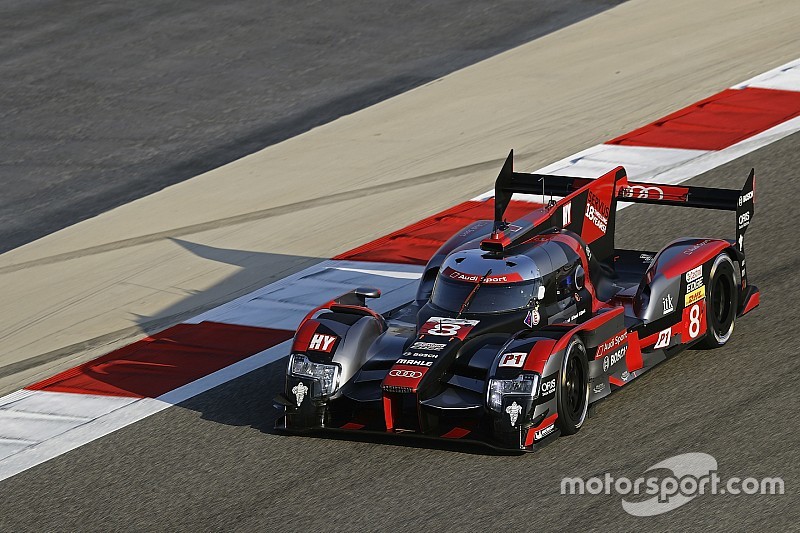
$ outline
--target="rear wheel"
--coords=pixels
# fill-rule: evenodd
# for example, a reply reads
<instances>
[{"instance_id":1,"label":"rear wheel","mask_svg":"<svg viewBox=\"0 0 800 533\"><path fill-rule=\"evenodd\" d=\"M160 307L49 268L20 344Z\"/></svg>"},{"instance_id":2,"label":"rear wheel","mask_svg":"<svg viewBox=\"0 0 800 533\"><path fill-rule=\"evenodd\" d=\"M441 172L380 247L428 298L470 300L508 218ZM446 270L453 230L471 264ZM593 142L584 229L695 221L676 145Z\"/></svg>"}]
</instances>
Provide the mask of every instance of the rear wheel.
<instances>
[{"instance_id":1,"label":"rear wheel","mask_svg":"<svg viewBox=\"0 0 800 533\"><path fill-rule=\"evenodd\" d=\"M707 333L700 345L709 349L719 347L727 343L733 333L738 306L739 292L736 280L734 263L728 254L723 253L716 257L712 266L707 287L706 298L706 313Z\"/></svg>"},{"instance_id":2,"label":"rear wheel","mask_svg":"<svg viewBox=\"0 0 800 533\"><path fill-rule=\"evenodd\" d=\"M557 385L557 407L558 415L556 423L562 434L567 435L577 433L585 420L588 409L589 387L589 372L586 348L578 337L573 337L568 344Z\"/></svg>"}]
</instances>

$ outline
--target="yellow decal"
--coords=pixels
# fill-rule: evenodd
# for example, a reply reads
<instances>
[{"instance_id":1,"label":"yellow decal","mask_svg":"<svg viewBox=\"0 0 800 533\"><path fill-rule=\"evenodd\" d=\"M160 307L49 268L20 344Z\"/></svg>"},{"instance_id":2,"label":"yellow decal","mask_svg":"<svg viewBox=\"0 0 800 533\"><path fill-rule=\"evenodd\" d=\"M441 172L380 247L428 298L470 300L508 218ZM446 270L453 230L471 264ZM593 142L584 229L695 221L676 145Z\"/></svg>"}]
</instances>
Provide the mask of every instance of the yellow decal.
<instances>
[{"instance_id":1,"label":"yellow decal","mask_svg":"<svg viewBox=\"0 0 800 533\"><path fill-rule=\"evenodd\" d=\"M697 289L685 295L685 307L692 305L692 304L705 298L705 288L706 287L702 286Z\"/></svg>"}]
</instances>

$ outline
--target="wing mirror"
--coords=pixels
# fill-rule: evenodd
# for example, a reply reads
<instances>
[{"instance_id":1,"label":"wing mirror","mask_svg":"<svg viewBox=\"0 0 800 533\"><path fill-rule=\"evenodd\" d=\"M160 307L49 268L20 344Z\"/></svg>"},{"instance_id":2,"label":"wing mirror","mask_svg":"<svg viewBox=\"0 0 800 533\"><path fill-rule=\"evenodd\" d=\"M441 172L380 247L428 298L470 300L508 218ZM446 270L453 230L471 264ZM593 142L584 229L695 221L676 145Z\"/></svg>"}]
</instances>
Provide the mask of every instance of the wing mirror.
<instances>
[{"instance_id":1,"label":"wing mirror","mask_svg":"<svg viewBox=\"0 0 800 533\"><path fill-rule=\"evenodd\" d=\"M381 297L381 292L378 288L360 287L355 289L354 289L353 293L360 298L364 300L369 299L373 299Z\"/></svg>"},{"instance_id":2,"label":"wing mirror","mask_svg":"<svg viewBox=\"0 0 800 533\"><path fill-rule=\"evenodd\" d=\"M337 298L333 301L335 304L366 307L366 298L379 298L381 294L380 290L376 288L359 287Z\"/></svg>"}]
</instances>

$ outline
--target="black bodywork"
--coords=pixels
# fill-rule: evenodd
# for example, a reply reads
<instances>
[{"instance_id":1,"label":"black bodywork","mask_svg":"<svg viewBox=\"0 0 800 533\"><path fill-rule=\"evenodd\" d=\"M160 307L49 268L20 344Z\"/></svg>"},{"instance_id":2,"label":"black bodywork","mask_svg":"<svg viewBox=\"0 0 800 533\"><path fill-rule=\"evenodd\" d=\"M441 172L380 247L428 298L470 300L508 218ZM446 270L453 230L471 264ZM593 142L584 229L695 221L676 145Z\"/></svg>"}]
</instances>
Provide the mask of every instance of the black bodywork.
<instances>
[{"instance_id":1,"label":"black bodywork","mask_svg":"<svg viewBox=\"0 0 800 533\"><path fill-rule=\"evenodd\" d=\"M758 289L746 283L742 238L753 212L753 173L742 191L658 186L660 198L648 195L637 198L621 166L596 180L514 173L511 154L497 180L495 221L475 221L444 244L425 267L414 300L381 316L366 306L366 298L378 296L376 292L360 288L313 311L298 329L287 374L286 389L275 401L286 412L277 427L292 431L323 430L355 430L475 440L508 450L532 450L566 431L562 413L568 392L567 354L578 341L585 351L587 378L578 385L586 390L586 406L626 384L671 355L707 338L712 332L713 311L704 298L724 269L734 285L732 320L758 305ZM737 210L737 241L679 239L658 252L615 249L612 243L617 200ZM541 191L564 198L509 224L502 217L513 193ZM466 285L457 301L438 298L437 292L450 282ZM327 393L308 368L313 367L336 375ZM502 303L514 302L489 311L494 293ZM485 289L487 297L473 310L470 305ZM747 224L741 228L742 212L747 214Z\"/></svg>"}]
</instances>

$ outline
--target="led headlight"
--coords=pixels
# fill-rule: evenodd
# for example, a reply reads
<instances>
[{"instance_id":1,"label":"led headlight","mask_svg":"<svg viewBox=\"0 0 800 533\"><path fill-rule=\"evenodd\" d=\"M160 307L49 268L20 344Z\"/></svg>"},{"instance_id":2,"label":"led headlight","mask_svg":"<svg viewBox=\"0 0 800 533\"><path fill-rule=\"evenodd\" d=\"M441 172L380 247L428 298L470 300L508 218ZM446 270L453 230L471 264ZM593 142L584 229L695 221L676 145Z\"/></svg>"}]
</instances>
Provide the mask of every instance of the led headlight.
<instances>
[{"instance_id":1,"label":"led headlight","mask_svg":"<svg viewBox=\"0 0 800 533\"><path fill-rule=\"evenodd\" d=\"M305 355L299 354L292 354L290 358L289 367L290 374L294 376L310 378L318 382L320 386L320 394L323 396L328 396L334 393L338 387L340 367L336 364L326 364L311 362Z\"/></svg>"},{"instance_id":2,"label":"led headlight","mask_svg":"<svg viewBox=\"0 0 800 533\"><path fill-rule=\"evenodd\" d=\"M539 389L539 375L535 374L521 375L512 380L506 380L490 379L487 394L487 402L489 407L494 410L500 412L502 407L503 400L503 396L525 396L534 399L538 397Z\"/></svg>"}]
</instances>

